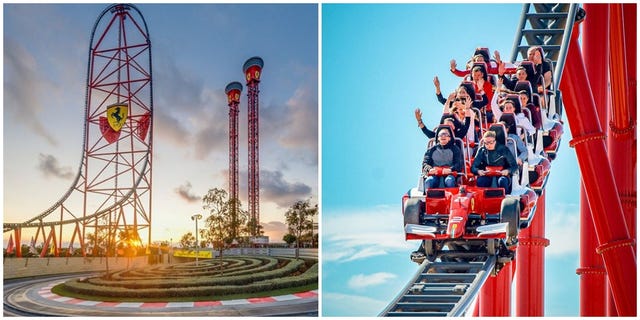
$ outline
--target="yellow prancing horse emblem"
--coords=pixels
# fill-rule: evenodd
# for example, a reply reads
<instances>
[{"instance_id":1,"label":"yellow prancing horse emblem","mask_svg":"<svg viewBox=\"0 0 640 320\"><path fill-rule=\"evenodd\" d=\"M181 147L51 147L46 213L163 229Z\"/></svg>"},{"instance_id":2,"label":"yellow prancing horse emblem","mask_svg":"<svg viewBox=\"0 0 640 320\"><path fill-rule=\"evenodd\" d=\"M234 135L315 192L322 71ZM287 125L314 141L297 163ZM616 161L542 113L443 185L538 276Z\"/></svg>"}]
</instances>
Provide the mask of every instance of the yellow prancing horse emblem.
<instances>
[{"instance_id":1,"label":"yellow prancing horse emblem","mask_svg":"<svg viewBox=\"0 0 640 320\"><path fill-rule=\"evenodd\" d=\"M107 107L107 119L110 126L114 131L120 131L126 120L128 113L128 106L125 104L115 104Z\"/></svg>"}]
</instances>

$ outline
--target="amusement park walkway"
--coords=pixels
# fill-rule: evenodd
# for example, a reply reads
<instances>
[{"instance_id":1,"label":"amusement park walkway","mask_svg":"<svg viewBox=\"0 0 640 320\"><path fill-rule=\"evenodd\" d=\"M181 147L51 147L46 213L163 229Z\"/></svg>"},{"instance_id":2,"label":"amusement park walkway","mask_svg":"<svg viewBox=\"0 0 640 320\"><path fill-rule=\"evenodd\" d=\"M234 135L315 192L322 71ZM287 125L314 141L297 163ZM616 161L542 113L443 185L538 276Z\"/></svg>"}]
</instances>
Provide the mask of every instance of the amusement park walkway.
<instances>
[{"instance_id":1,"label":"amusement park walkway","mask_svg":"<svg viewBox=\"0 0 640 320\"><path fill-rule=\"evenodd\" d=\"M44 315L61 316L220 316L288 316L292 315L303 316L318 316L318 295L317 290L280 296L219 301L173 302L114 302L92 301L60 296L51 292L51 288L67 279L57 278L16 286L8 290L5 282L4 299L4 316Z\"/></svg>"}]
</instances>

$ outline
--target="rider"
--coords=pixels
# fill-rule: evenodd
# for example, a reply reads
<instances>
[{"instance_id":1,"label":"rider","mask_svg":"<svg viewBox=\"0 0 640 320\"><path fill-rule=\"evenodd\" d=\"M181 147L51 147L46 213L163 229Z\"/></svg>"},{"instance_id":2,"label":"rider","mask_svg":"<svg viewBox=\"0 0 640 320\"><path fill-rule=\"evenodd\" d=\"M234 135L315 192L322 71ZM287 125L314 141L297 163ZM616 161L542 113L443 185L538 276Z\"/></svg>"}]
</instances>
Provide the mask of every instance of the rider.
<instances>
[{"instance_id":1,"label":"rider","mask_svg":"<svg viewBox=\"0 0 640 320\"><path fill-rule=\"evenodd\" d=\"M509 193L511 183L509 177L518 170L518 166L514 156L505 145L498 144L496 140L496 133L490 130L485 132L483 136L484 144L478 151L474 159L471 169L472 173L478 175L477 182L477 187L491 187L492 177L487 176L487 166L493 166L502 167L501 174L497 181L497 185L505 190L505 194Z\"/></svg>"},{"instance_id":2,"label":"rider","mask_svg":"<svg viewBox=\"0 0 640 320\"><path fill-rule=\"evenodd\" d=\"M425 190L431 188L437 188L440 184L440 176L436 175L439 171L434 167L446 167L441 171L444 177L444 186L448 188L455 187L456 180L451 172L461 172L464 168L462 152L458 146L454 144L453 130L447 125L442 125L436 131L436 135L439 142L425 152L422 167L423 176L427 177L424 182Z\"/></svg>"}]
</instances>

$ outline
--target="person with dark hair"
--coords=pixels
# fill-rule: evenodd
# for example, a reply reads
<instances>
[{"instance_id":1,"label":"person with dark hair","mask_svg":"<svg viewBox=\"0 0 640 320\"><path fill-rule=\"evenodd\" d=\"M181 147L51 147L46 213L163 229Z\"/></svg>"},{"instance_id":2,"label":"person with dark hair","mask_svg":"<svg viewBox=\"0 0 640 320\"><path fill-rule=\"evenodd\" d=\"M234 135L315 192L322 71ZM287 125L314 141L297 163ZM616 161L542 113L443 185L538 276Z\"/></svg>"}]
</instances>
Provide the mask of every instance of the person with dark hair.
<instances>
[{"instance_id":1,"label":"person with dark hair","mask_svg":"<svg viewBox=\"0 0 640 320\"><path fill-rule=\"evenodd\" d=\"M511 190L511 183L510 176L518 170L518 166L514 156L505 145L498 144L496 140L496 133L490 130L484 132L483 139L484 145L479 148L476 154L470 171L478 177L476 182L478 187L490 187L493 177L487 176L487 167L491 166L496 167L501 167L500 176L497 180L498 187L503 188L507 195Z\"/></svg>"},{"instance_id":2,"label":"person with dark hair","mask_svg":"<svg viewBox=\"0 0 640 320\"><path fill-rule=\"evenodd\" d=\"M452 172L462 172L464 166L462 152L458 146L454 144L454 139L452 130L445 126L441 126L436 130L438 142L425 152L422 164L422 172L425 177L424 185L425 189L435 188L439 187L441 178L444 177L444 186L448 188L455 187L456 180ZM442 171L442 176L438 176L436 167L445 167Z\"/></svg>"},{"instance_id":3,"label":"person with dark hair","mask_svg":"<svg viewBox=\"0 0 640 320\"><path fill-rule=\"evenodd\" d=\"M471 81L474 85L474 89L477 95L486 95L487 100L490 101L492 100L494 92L492 84L490 83L486 69L484 65L475 65L472 69L471 77ZM491 106L487 105L486 109L487 113L491 112Z\"/></svg>"},{"instance_id":4,"label":"person with dark hair","mask_svg":"<svg viewBox=\"0 0 640 320\"><path fill-rule=\"evenodd\" d=\"M533 80L536 82L531 84L536 86L539 93L543 93L550 88L551 83L552 79L552 74L551 70L552 68L551 63L544 58L544 54L543 50L541 46L531 46L527 52L527 60L534 63L534 74Z\"/></svg>"},{"instance_id":5,"label":"person with dark hair","mask_svg":"<svg viewBox=\"0 0 640 320\"><path fill-rule=\"evenodd\" d=\"M522 112L522 108L519 99L514 100L510 99L505 99L499 106L497 101L498 95L496 94L492 100L491 104L493 108L495 117L499 120L503 113L514 113L516 117L516 125L525 128L529 134L535 134L536 129L531 123L527 117ZM501 78L498 81L499 87L501 84Z\"/></svg>"},{"instance_id":6,"label":"person with dark hair","mask_svg":"<svg viewBox=\"0 0 640 320\"><path fill-rule=\"evenodd\" d=\"M511 78L510 78L503 74L499 74L499 78L498 83L502 82L507 90L511 91L512 93L515 89L516 83L520 81L528 81L528 75L525 67L523 66L518 66L516 69L515 75Z\"/></svg>"},{"instance_id":7,"label":"person with dark hair","mask_svg":"<svg viewBox=\"0 0 640 320\"><path fill-rule=\"evenodd\" d=\"M471 100L464 98L455 98L451 94L443 108L443 112L439 124L444 124L449 123L454 129L454 136L462 139L466 134L471 122L471 117L472 111L470 110ZM422 120L422 113L420 109L415 109L414 112L419 127L424 134L429 138L434 138L436 133L425 126ZM447 108L448 105L452 105L452 108L460 108L465 110L465 116L464 120L457 119L451 112L452 109Z\"/></svg>"},{"instance_id":8,"label":"person with dark hair","mask_svg":"<svg viewBox=\"0 0 640 320\"><path fill-rule=\"evenodd\" d=\"M469 62L468 62L465 70L458 70L456 60L452 59L450 62L450 70L455 76L463 77L469 74L474 63L483 62L487 65L488 70L487 71L488 74L498 74L498 66L500 62L500 55L497 49L493 52L497 61L492 61L489 56L489 52L488 48L476 48L474 54Z\"/></svg>"},{"instance_id":9,"label":"person with dark hair","mask_svg":"<svg viewBox=\"0 0 640 320\"><path fill-rule=\"evenodd\" d=\"M540 107L533 104L531 101L529 92L526 90L522 90L518 92L520 101L520 105L529 110L531 117L531 124L537 129L542 129L542 117Z\"/></svg>"}]
</instances>

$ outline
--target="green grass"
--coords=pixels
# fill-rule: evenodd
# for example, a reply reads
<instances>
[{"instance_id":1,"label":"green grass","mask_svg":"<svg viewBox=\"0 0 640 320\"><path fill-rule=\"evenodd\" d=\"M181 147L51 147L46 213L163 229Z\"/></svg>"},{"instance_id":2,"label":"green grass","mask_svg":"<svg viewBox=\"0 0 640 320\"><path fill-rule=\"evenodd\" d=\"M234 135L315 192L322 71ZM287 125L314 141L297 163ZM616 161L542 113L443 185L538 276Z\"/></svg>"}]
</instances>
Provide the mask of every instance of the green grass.
<instances>
[{"instance_id":1,"label":"green grass","mask_svg":"<svg viewBox=\"0 0 640 320\"><path fill-rule=\"evenodd\" d=\"M173 265L168 268L146 267L120 271L113 273L109 279L94 277L85 280L73 279L52 288L52 292L62 296L94 301L125 302L170 302L215 301L265 297L291 294L313 290L318 288L318 260L293 260L289 258L276 258L279 265L265 268L274 258L263 259L262 263L251 263L247 265L247 259L239 257L226 258L226 262L238 260L242 262L227 266L231 275L242 269L242 273L253 270L255 274L233 275L229 276L214 274L210 267L205 264L195 269L188 263ZM191 270L180 277L162 280L162 276L168 269L172 271L184 269ZM203 278L204 274L209 274L208 279ZM193 277L194 272L200 276ZM289 285L294 287L285 288Z\"/></svg>"},{"instance_id":2,"label":"green grass","mask_svg":"<svg viewBox=\"0 0 640 320\"><path fill-rule=\"evenodd\" d=\"M238 294L219 296L180 297L154 298L122 298L106 297L91 295L92 296L79 294L65 290L64 284L60 284L52 287L52 292L61 296L70 297L86 300L97 301L120 302L180 302L203 301L215 301L239 299L255 298L277 296L298 293L318 289L318 285L314 284L303 286L276 290L247 294Z\"/></svg>"}]
</instances>

